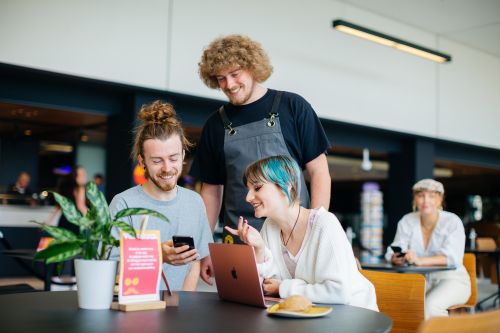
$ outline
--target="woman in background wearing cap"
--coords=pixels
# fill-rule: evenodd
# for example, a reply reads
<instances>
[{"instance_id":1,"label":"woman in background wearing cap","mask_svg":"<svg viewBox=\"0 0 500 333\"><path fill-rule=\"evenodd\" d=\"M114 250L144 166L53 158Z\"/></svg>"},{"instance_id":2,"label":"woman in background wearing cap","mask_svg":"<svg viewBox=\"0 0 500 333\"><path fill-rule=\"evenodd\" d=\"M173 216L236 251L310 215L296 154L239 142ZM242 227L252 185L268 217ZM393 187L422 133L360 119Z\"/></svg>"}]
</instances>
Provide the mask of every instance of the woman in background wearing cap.
<instances>
[{"instance_id":1,"label":"woman in background wearing cap","mask_svg":"<svg viewBox=\"0 0 500 333\"><path fill-rule=\"evenodd\" d=\"M397 231L392 246L399 246L405 254L402 256L397 254L389 247L386 254L386 259L397 265L401 265L407 263L419 266L438 265L446 265L458 267L454 270L437 272L428 274L426 286L425 313L426 319L435 316L448 316L447 308L452 305L465 303L470 295L470 278L463 264L463 260L465 241L465 233L462 221L457 215L443 210L444 187L441 183L431 179L422 179L413 186L413 206L414 212L405 215L398 223Z\"/></svg>"}]
</instances>

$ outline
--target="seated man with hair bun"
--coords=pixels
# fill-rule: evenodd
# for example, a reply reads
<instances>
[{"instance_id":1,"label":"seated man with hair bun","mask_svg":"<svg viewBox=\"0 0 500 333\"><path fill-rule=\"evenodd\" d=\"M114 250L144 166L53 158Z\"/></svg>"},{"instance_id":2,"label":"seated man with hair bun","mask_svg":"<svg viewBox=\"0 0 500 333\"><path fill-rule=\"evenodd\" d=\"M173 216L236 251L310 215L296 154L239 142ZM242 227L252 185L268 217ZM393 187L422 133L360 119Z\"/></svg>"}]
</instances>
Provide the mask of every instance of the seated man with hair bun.
<instances>
[{"instance_id":1,"label":"seated man with hair bun","mask_svg":"<svg viewBox=\"0 0 500 333\"><path fill-rule=\"evenodd\" d=\"M166 222L154 217L150 217L147 229L160 230L164 262L163 267L172 290L184 290L191 291L196 289L200 271L200 260L208 255L208 243L213 241L207 218L205 206L199 194L191 190L181 187L177 183L182 171L185 152L191 145L185 136L181 124L177 118L174 108L170 104L156 101L152 104L143 106L138 115L139 124L135 131L134 143L131 155L145 171L146 183L131 188L115 196L110 205L111 214L115 214L122 209L137 207L153 209L165 215L171 222ZM189 246L174 247L172 240L173 235L193 236L195 248L188 251ZM122 219L136 229L140 229L141 216L133 216ZM114 258L119 257L118 249L115 249ZM167 289L162 280L161 289ZM114 236L119 236L117 231Z\"/></svg>"}]
</instances>

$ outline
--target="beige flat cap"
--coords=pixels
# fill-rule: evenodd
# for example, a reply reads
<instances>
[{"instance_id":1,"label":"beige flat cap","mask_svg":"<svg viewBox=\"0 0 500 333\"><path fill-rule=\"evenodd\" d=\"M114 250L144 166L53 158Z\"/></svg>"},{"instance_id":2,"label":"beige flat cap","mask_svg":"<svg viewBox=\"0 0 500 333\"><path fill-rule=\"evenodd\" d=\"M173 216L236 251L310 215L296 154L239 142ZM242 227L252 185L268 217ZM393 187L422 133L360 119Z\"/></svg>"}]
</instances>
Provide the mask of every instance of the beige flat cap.
<instances>
[{"instance_id":1,"label":"beige flat cap","mask_svg":"<svg viewBox=\"0 0 500 333\"><path fill-rule=\"evenodd\" d=\"M444 188L442 183L434 180L432 179L423 179L414 184L413 188L412 188L414 192L419 191L424 191L422 190L437 192L441 194L444 194Z\"/></svg>"}]
</instances>

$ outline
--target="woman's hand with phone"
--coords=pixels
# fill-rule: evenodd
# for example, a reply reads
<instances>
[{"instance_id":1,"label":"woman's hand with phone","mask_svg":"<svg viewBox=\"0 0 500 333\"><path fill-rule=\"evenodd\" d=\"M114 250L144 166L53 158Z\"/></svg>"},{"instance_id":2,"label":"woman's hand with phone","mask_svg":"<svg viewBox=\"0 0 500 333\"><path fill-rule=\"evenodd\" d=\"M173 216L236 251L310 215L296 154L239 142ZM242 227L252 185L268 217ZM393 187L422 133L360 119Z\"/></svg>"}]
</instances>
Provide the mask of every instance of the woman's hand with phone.
<instances>
[{"instance_id":1,"label":"woman's hand with phone","mask_svg":"<svg viewBox=\"0 0 500 333\"><path fill-rule=\"evenodd\" d=\"M406 262L405 255L406 253L402 251L401 247L397 246L391 246L391 248L393 251L394 252L391 258L391 263L395 265L404 265Z\"/></svg>"},{"instance_id":2,"label":"woman's hand with phone","mask_svg":"<svg viewBox=\"0 0 500 333\"><path fill-rule=\"evenodd\" d=\"M401 266L406 264L406 260L404 256L399 256L398 254L394 253L391 258L391 262L394 266L395 265Z\"/></svg>"}]
</instances>

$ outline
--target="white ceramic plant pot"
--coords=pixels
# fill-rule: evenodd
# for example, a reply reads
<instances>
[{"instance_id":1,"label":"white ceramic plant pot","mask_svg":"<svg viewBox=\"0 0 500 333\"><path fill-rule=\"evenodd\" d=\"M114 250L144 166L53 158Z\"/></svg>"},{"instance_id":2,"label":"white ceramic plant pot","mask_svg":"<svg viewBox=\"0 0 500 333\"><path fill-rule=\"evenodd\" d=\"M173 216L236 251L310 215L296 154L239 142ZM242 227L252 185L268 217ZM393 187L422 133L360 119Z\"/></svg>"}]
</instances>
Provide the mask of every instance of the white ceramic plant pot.
<instances>
[{"instance_id":1,"label":"white ceramic plant pot","mask_svg":"<svg viewBox=\"0 0 500 333\"><path fill-rule=\"evenodd\" d=\"M91 260L75 259L75 268L77 284L78 302L80 308L97 310L102 309L109 309L112 302L116 271L117 265L117 261L109 260Z\"/></svg>"}]
</instances>

